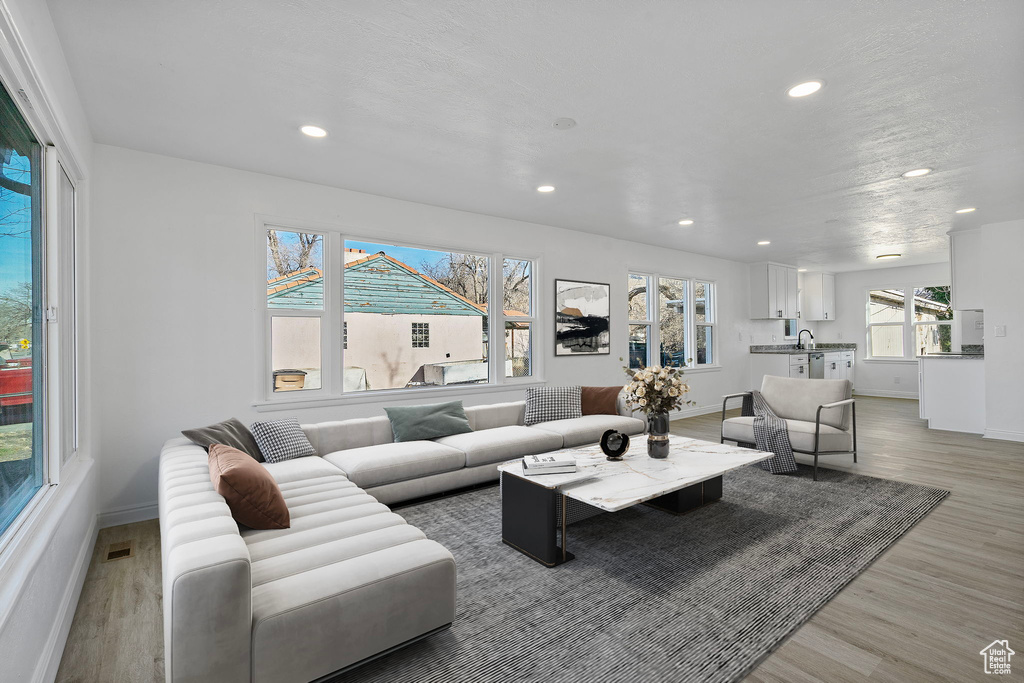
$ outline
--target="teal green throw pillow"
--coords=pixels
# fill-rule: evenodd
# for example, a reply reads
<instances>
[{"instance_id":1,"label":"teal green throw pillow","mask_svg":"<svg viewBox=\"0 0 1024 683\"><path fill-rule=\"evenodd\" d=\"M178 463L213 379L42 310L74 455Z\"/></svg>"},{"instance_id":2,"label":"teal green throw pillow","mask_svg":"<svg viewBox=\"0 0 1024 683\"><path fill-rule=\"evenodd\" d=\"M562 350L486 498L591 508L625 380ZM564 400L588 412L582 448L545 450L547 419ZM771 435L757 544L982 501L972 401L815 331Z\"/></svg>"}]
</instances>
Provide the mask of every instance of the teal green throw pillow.
<instances>
[{"instance_id":1,"label":"teal green throw pillow","mask_svg":"<svg viewBox=\"0 0 1024 683\"><path fill-rule=\"evenodd\" d=\"M444 403L415 406L391 407L385 409L391 424L395 442L403 442L430 439L473 431L466 416L462 401L453 401Z\"/></svg>"}]
</instances>

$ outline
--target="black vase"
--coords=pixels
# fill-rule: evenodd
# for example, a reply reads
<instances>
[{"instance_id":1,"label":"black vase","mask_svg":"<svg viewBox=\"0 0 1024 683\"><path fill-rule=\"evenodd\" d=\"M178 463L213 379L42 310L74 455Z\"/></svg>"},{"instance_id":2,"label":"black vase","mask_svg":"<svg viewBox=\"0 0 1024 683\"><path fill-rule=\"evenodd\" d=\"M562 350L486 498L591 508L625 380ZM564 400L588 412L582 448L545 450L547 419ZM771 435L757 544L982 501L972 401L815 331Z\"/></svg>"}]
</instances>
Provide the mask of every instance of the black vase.
<instances>
[{"instance_id":1,"label":"black vase","mask_svg":"<svg viewBox=\"0 0 1024 683\"><path fill-rule=\"evenodd\" d=\"M651 458L662 459L667 458L669 451L669 435L668 437L670 422L668 412L656 412L648 414L648 436L647 440L648 454Z\"/></svg>"}]
</instances>

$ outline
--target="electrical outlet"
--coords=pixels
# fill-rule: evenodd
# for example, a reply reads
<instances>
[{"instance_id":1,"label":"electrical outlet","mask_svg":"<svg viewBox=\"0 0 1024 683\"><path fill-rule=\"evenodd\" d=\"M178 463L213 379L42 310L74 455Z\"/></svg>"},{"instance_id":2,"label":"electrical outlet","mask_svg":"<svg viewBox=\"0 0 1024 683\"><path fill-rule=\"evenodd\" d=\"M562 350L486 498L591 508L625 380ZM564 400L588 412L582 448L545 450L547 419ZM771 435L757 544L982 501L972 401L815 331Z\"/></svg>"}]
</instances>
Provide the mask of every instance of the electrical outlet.
<instances>
[{"instance_id":1,"label":"electrical outlet","mask_svg":"<svg viewBox=\"0 0 1024 683\"><path fill-rule=\"evenodd\" d=\"M738 334L738 341L742 342L743 340L743 334L744 333L740 332Z\"/></svg>"},{"instance_id":2,"label":"electrical outlet","mask_svg":"<svg viewBox=\"0 0 1024 683\"><path fill-rule=\"evenodd\" d=\"M1006 325L996 325L994 328L994 337L1006 337Z\"/></svg>"},{"instance_id":3,"label":"electrical outlet","mask_svg":"<svg viewBox=\"0 0 1024 683\"><path fill-rule=\"evenodd\" d=\"M842 332L837 332L837 339L841 340L843 337Z\"/></svg>"},{"instance_id":4,"label":"electrical outlet","mask_svg":"<svg viewBox=\"0 0 1024 683\"><path fill-rule=\"evenodd\" d=\"M777 340L777 336L774 334L772 334L772 340L773 342ZM997 335L998 337L998 334Z\"/></svg>"},{"instance_id":5,"label":"electrical outlet","mask_svg":"<svg viewBox=\"0 0 1024 683\"><path fill-rule=\"evenodd\" d=\"M901 378L898 376L897 376L893 378L894 385L895 384L900 384L901 382Z\"/></svg>"}]
</instances>

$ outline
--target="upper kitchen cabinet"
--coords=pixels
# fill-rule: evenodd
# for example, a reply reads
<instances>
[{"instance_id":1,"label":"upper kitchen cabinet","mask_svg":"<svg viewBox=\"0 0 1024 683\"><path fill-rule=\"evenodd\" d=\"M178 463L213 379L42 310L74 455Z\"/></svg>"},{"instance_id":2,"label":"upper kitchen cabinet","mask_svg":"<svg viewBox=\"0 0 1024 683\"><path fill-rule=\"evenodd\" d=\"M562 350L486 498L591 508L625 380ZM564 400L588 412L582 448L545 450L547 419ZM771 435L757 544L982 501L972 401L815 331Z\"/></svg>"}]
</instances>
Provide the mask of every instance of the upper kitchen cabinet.
<instances>
[{"instance_id":1,"label":"upper kitchen cabinet","mask_svg":"<svg viewBox=\"0 0 1024 683\"><path fill-rule=\"evenodd\" d=\"M759 263L750 265L750 318L755 319L785 319L796 318L798 313L798 298L797 269L793 266L771 263Z\"/></svg>"},{"instance_id":2,"label":"upper kitchen cabinet","mask_svg":"<svg viewBox=\"0 0 1024 683\"><path fill-rule=\"evenodd\" d=\"M803 273L801 319L811 321L836 320L835 302L835 278L833 274L818 272Z\"/></svg>"},{"instance_id":3,"label":"upper kitchen cabinet","mask_svg":"<svg viewBox=\"0 0 1024 683\"><path fill-rule=\"evenodd\" d=\"M951 294L953 310L983 310L982 282L984 273L982 249L982 232L978 230L949 232L952 287Z\"/></svg>"}]
</instances>

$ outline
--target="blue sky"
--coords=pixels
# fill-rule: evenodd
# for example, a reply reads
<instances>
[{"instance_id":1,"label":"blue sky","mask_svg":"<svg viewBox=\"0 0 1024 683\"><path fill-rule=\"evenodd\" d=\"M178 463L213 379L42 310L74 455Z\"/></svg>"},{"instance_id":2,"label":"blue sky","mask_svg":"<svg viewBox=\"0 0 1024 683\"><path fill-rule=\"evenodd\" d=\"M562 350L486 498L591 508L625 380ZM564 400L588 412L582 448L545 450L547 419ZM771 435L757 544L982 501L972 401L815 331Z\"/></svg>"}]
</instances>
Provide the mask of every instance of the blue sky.
<instances>
[{"instance_id":1,"label":"blue sky","mask_svg":"<svg viewBox=\"0 0 1024 683\"><path fill-rule=\"evenodd\" d=\"M30 212L26 210L16 214L14 225L11 218L6 219L5 224L0 226L0 292L4 292L19 283L31 281L31 244L30 233L31 221ZM22 208L30 207L31 198L0 187L0 220ZM29 182L29 158L19 156L15 151L9 163L2 166L2 174L19 182ZM5 236L6 233L23 231L25 236L17 237Z\"/></svg>"},{"instance_id":2,"label":"blue sky","mask_svg":"<svg viewBox=\"0 0 1024 683\"><path fill-rule=\"evenodd\" d=\"M345 247L352 249L365 249L368 255L383 251L388 255L418 270L422 270L422 265L426 263L431 264L436 263L446 257L447 252L394 246L369 242L363 242L351 240L346 240Z\"/></svg>"}]
</instances>

